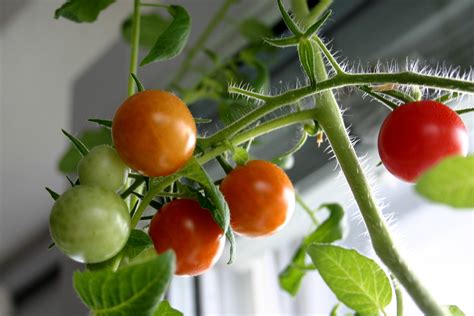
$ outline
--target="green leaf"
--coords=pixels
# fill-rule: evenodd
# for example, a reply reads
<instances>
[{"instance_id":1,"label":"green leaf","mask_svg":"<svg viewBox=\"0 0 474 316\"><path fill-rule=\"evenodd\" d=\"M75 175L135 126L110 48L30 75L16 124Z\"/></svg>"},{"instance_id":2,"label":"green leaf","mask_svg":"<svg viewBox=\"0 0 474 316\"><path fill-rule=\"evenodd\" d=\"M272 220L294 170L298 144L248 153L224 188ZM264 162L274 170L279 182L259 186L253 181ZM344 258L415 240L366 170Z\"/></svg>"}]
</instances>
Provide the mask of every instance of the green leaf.
<instances>
[{"instance_id":1,"label":"green leaf","mask_svg":"<svg viewBox=\"0 0 474 316\"><path fill-rule=\"evenodd\" d=\"M132 229L129 239L126 244L122 251L125 257L132 259L138 255L143 251L151 247L153 247L153 243L148 235L144 231L136 229Z\"/></svg>"},{"instance_id":2,"label":"green leaf","mask_svg":"<svg viewBox=\"0 0 474 316\"><path fill-rule=\"evenodd\" d=\"M466 157L451 157L444 160L433 168L424 173L418 181L415 187L416 191L424 197L432 201L448 205L457 208L468 208L474 211L474 154Z\"/></svg>"},{"instance_id":3,"label":"green leaf","mask_svg":"<svg viewBox=\"0 0 474 316\"><path fill-rule=\"evenodd\" d=\"M298 293L301 283L307 271L304 267L306 266L306 249L312 242L325 243L329 243L343 238L344 234L344 224L343 226L344 210L339 204L324 204L319 207L321 208L327 208L330 212L329 217L320 225L310 235L306 236L299 248L297 250L290 263L279 275L279 281L280 287L294 297Z\"/></svg>"},{"instance_id":4,"label":"green leaf","mask_svg":"<svg viewBox=\"0 0 474 316\"><path fill-rule=\"evenodd\" d=\"M341 205L333 203L320 205L320 208L327 208L330 212L330 216L311 234L304 239L304 243L309 246L310 244L315 242L320 243L330 243L343 238L344 234L345 227L343 219L344 217L344 211Z\"/></svg>"},{"instance_id":5,"label":"green leaf","mask_svg":"<svg viewBox=\"0 0 474 316\"><path fill-rule=\"evenodd\" d=\"M222 228L230 244L230 255L229 264L233 262L235 258L235 238L232 230L230 227L230 212L227 204L222 194L214 183L212 179L194 157L188 162L188 163L177 175L185 177L195 181L202 185L207 197L211 200L214 206L210 210L216 223Z\"/></svg>"},{"instance_id":6,"label":"green leaf","mask_svg":"<svg viewBox=\"0 0 474 316\"><path fill-rule=\"evenodd\" d=\"M132 315L139 316L145 316L150 315L157 305L169 284L175 269L175 258L173 252L167 252L150 260L148 260L121 268L115 272L108 270L77 272L74 275L74 286L80 298L92 311L93 315L98 316Z\"/></svg>"},{"instance_id":7,"label":"green leaf","mask_svg":"<svg viewBox=\"0 0 474 316\"><path fill-rule=\"evenodd\" d=\"M241 34L251 42L261 42L263 37L269 38L273 36L272 29L260 21L254 18L249 18L242 21L239 26L239 30Z\"/></svg>"},{"instance_id":8,"label":"green leaf","mask_svg":"<svg viewBox=\"0 0 474 316\"><path fill-rule=\"evenodd\" d=\"M98 145L105 144L112 145L112 141L110 129L104 128L100 128L102 129L87 130L80 134L78 138L87 148L92 148ZM70 146L63 155L60 159L59 164L59 170L64 173L71 173L77 171L77 165L81 157L77 149L72 146Z\"/></svg>"},{"instance_id":9,"label":"green leaf","mask_svg":"<svg viewBox=\"0 0 474 316\"><path fill-rule=\"evenodd\" d=\"M298 293L302 280L306 273L305 269L301 269L301 267L305 266L306 258L306 253L304 247L300 246L293 257L291 263L279 274L278 278L280 287L294 297Z\"/></svg>"},{"instance_id":10,"label":"green leaf","mask_svg":"<svg viewBox=\"0 0 474 316\"><path fill-rule=\"evenodd\" d=\"M376 262L360 254L356 251L343 248L338 246L314 243L309 247L308 252L323 279L340 301L352 309L362 314L377 314L382 310L390 303L392 296L392 289L388 278L385 273Z\"/></svg>"},{"instance_id":11,"label":"green leaf","mask_svg":"<svg viewBox=\"0 0 474 316\"><path fill-rule=\"evenodd\" d=\"M187 42L190 33L191 25L191 18L184 7L177 5L172 5L168 7L168 12L172 15L173 19L169 25L160 35L146 57L142 61L140 65L143 66L152 62L171 59L178 55L184 48Z\"/></svg>"},{"instance_id":12,"label":"green leaf","mask_svg":"<svg viewBox=\"0 0 474 316\"><path fill-rule=\"evenodd\" d=\"M465 316L465 314L460 308L455 305L446 305L448 306L444 306L448 311L449 315L454 316Z\"/></svg>"},{"instance_id":13,"label":"green leaf","mask_svg":"<svg viewBox=\"0 0 474 316\"><path fill-rule=\"evenodd\" d=\"M70 0L65 3L59 8L55 12L55 19L62 17L78 23L85 22L94 22L97 18L101 11L108 7L111 4L115 2L115 0Z\"/></svg>"},{"instance_id":14,"label":"green leaf","mask_svg":"<svg viewBox=\"0 0 474 316\"><path fill-rule=\"evenodd\" d=\"M182 315L184 314L177 310L172 308L170 304L167 300L162 300L164 301L161 301L158 307L154 312L152 315L153 316L184 316Z\"/></svg>"},{"instance_id":15,"label":"green leaf","mask_svg":"<svg viewBox=\"0 0 474 316\"><path fill-rule=\"evenodd\" d=\"M249 158L249 154L244 148L240 147L234 147L233 150L232 158L238 166L239 165L244 165L248 162Z\"/></svg>"},{"instance_id":16,"label":"green leaf","mask_svg":"<svg viewBox=\"0 0 474 316\"><path fill-rule=\"evenodd\" d=\"M139 42L140 46L147 48L151 48L159 37L167 27L169 22L159 14L151 13L149 14L142 14L140 17L140 37ZM133 16L131 15L122 23L122 35L125 41L131 44L132 40L132 24Z\"/></svg>"}]
</instances>

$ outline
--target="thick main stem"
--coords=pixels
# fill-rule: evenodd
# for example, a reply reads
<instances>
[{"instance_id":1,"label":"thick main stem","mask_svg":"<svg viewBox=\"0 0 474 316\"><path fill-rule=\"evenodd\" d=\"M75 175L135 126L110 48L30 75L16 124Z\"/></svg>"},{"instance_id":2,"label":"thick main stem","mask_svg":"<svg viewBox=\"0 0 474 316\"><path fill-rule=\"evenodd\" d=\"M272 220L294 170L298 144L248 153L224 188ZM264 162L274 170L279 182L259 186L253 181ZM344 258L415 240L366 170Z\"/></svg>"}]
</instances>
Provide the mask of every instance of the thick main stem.
<instances>
[{"instance_id":1,"label":"thick main stem","mask_svg":"<svg viewBox=\"0 0 474 316\"><path fill-rule=\"evenodd\" d=\"M336 157L350 187L368 230L375 252L383 262L393 273L411 296L420 309L427 315L444 315L444 311L410 269L400 254L393 240L383 216L374 197L361 165L346 130L340 109L332 92L328 91L317 96L315 118L323 129L330 143ZM323 81L327 76L325 66L320 54L317 58L317 74Z\"/></svg>"}]
</instances>

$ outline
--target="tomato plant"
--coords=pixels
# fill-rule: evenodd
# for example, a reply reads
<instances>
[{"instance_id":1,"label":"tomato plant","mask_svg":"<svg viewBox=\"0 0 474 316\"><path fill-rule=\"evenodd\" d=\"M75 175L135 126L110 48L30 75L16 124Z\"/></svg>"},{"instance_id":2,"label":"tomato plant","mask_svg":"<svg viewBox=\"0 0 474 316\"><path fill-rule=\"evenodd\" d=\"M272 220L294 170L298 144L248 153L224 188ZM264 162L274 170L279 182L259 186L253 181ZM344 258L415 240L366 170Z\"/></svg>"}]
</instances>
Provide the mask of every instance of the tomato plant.
<instances>
[{"instance_id":1,"label":"tomato plant","mask_svg":"<svg viewBox=\"0 0 474 316\"><path fill-rule=\"evenodd\" d=\"M213 266L219 258L222 252L225 241L222 230L213 219L209 210L202 208L197 201L188 199L178 199L170 202L163 206L153 218L150 223L149 234L158 253L162 253L171 248L175 253L177 262L176 275L195 275L202 274Z\"/></svg>"},{"instance_id":2,"label":"tomato plant","mask_svg":"<svg viewBox=\"0 0 474 316\"><path fill-rule=\"evenodd\" d=\"M63 131L83 157L79 167L79 181L85 185L75 186L61 195L47 189L56 201L51 214L51 234L59 249L74 259L89 263L111 259L93 271L78 272L75 276L75 289L92 311L102 315L152 315L172 308L164 301L157 307L173 273L180 275L197 275L209 270L221 255L225 236L230 245L230 264L234 259L235 240L233 230L245 237L267 236L283 228L290 218L297 202L314 226L313 232L305 236L288 266L279 274L280 287L295 296L306 272L316 270L338 299L357 314L372 315L385 314L393 292L397 299L397 314L403 314L398 281L425 315L444 315L446 310L420 281L400 253L349 136L335 92L344 87L356 89L393 111L384 122L379 135L380 156L387 169L401 179L414 182L426 169L438 165L417 183L418 190L433 201L440 201L452 206L474 208L474 174L466 172L473 160L461 157L438 164L446 156L466 154L467 140L466 129L458 115L474 109L465 109L455 112L442 103L474 92L474 83L465 78L411 70L397 73L391 68L387 71L354 71L342 66L318 33L331 15L328 6L331 1L320 1L311 9L306 0L292 0L293 15L289 14L282 0L276 1L283 21L289 31L284 37L273 37L272 30L260 21L248 20L239 26L249 44L235 56L224 57L205 47L212 33L226 17L235 0L225 0L196 42L189 47L169 85L161 90L144 90L138 78L138 60L141 29L150 33L142 43L152 47L140 65L173 58L183 51L190 33L191 19L184 6L148 3L133 0L133 13L125 22L123 32L131 45L128 97L117 110L112 121L101 119L90 120L112 130L113 142L119 157L135 172L127 173L111 147L87 148L80 140ZM353 250L330 244L345 237L344 209L336 203L323 203L317 208L310 207L295 191L292 183L284 171L272 163L260 159L249 160L254 139L290 125L298 127L299 139L290 149L271 160L280 163L289 161L310 137L316 137L315 150L326 138L349 186L366 227L374 252L385 267ZM275 48L294 47L306 79L306 84L277 94L267 94L270 82L267 62ZM101 10L115 2L108 0L94 7L84 0L67 1L55 14L79 22L95 21ZM211 119L193 117L188 107L198 101L217 107L218 114ZM163 19L150 13L142 14L142 6L165 8L170 17L169 23L155 23L147 30L150 21ZM227 175L222 179L214 179L206 172L205 164L217 161ZM213 62L209 70L192 62L201 50ZM189 86L184 77L199 68L198 80ZM202 124L212 122L217 129L202 127L202 135L197 137L196 122ZM159 211L153 217L144 215L149 205ZM126 185L120 196L104 187L118 190L125 181ZM330 214L321 222L318 213L326 209ZM423 95L433 101L418 101ZM128 295L120 295L125 287ZM238 165L234 168L229 156ZM392 280L385 274L390 271Z\"/></svg>"},{"instance_id":3,"label":"tomato plant","mask_svg":"<svg viewBox=\"0 0 474 316\"><path fill-rule=\"evenodd\" d=\"M59 197L53 206L50 217L50 230L52 238L58 248L75 261L87 263L96 263L105 261L111 258L121 250L127 241L130 231L130 219L125 202L117 195L113 191L96 186L80 185L71 188Z\"/></svg>"},{"instance_id":4,"label":"tomato plant","mask_svg":"<svg viewBox=\"0 0 474 316\"><path fill-rule=\"evenodd\" d=\"M283 227L290 218L294 210L295 204L295 199L293 186L290 180L284 171L276 165L266 161L260 160L253 160L242 166L238 166L229 173L223 180L220 188L229 206L231 217L231 225L235 232L245 236L254 237L269 235L274 233Z\"/></svg>"},{"instance_id":5,"label":"tomato plant","mask_svg":"<svg viewBox=\"0 0 474 316\"><path fill-rule=\"evenodd\" d=\"M176 96L168 92L156 90L147 90L138 93L127 99L118 109L115 114L112 125L113 142L120 156L131 168L148 176L163 176L171 174L183 166L191 157L195 148L197 131L193 117L185 104Z\"/></svg>"},{"instance_id":6,"label":"tomato plant","mask_svg":"<svg viewBox=\"0 0 474 316\"><path fill-rule=\"evenodd\" d=\"M123 188L128 177L129 168L119 157L115 149L108 145L101 145L95 147L85 156L79 161L78 168L78 174L81 185L96 185L114 191L118 191Z\"/></svg>"},{"instance_id":7,"label":"tomato plant","mask_svg":"<svg viewBox=\"0 0 474 316\"><path fill-rule=\"evenodd\" d=\"M406 181L413 182L425 171L439 162L444 158L454 155L466 155L468 143L467 129L457 113L442 103L426 100L402 105L389 114L383 123L379 133L378 146L380 156L385 167L394 175Z\"/></svg>"}]
</instances>

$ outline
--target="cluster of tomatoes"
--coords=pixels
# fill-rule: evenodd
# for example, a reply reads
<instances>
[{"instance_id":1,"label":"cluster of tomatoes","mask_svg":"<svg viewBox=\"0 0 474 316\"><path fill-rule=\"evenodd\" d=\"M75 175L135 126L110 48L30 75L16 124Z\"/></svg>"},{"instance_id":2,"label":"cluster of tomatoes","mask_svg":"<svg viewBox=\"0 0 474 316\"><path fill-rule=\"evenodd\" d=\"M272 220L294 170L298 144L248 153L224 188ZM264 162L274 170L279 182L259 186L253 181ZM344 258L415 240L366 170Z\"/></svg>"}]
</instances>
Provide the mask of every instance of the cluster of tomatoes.
<instances>
[{"instance_id":1,"label":"cluster of tomatoes","mask_svg":"<svg viewBox=\"0 0 474 316\"><path fill-rule=\"evenodd\" d=\"M93 148L79 163L78 170L80 184L73 187L58 198L53 207L50 219L51 236L59 249L76 261L88 263L103 262L115 256L126 244L131 230L129 209L118 193L124 189L130 168L150 177L167 176L182 168L191 157L195 149L197 132L195 122L186 105L176 95L156 90L146 90L131 96L118 109L113 120L112 133L115 148L105 145ZM292 215L295 202L293 185L283 170L268 161L254 160L232 170L221 182L220 189L230 209L231 225L235 232L244 236L254 237L272 234L282 227ZM158 253L171 249L175 252L177 260L176 275L197 275L209 269L221 255L225 240L222 229L214 220L210 211L204 208L195 200L187 198L177 198L166 204L152 217L148 232Z\"/></svg>"},{"instance_id":2,"label":"cluster of tomatoes","mask_svg":"<svg viewBox=\"0 0 474 316\"><path fill-rule=\"evenodd\" d=\"M115 148L105 145L95 147L83 157L78 166L79 184L71 188L58 198L53 207L50 218L51 235L58 248L74 260L87 263L103 262L115 256L126 245L131 229L129 208L119 194L126 185L130 168L149 177L167 176L182 168L192 156L195 148L197 133L195 122L186 105L176 95L156 90L146 90L131 96L118 109L113 120L112 133ZM378 145L382 162L391 173L406 181L413 182L425 171L447 156L454 155L465 155L467 151L467 130L458 115L446 105L432 101L418 101L400 106L387 117L380 130ZM270 235L282 227L290 218L295 206L294 188L289 178L281 168L267 161L254 160L235 168L221 181L220 189L230 209L231 226L235 232L243 236L254 237ZM221 254L225 240L222 229L214 220L210 211L204 208L195 200L187 198L177 198L166 204L153 216L149 228L149 234L158 253L171 249L177 254L177 275L195 275L205 272L215 263Z\"/></svg>"}]
</instances>

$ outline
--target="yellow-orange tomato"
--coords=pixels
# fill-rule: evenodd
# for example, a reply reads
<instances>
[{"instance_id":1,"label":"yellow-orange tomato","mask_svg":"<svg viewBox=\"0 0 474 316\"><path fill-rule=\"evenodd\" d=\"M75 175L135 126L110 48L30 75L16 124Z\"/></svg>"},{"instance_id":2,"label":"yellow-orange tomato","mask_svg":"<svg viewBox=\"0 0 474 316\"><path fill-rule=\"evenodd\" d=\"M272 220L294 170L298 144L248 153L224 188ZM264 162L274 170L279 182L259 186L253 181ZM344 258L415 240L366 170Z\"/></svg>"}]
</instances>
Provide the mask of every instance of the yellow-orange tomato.
<instances>
[{"instance_id":1,"label":"yellow-orange tomato","mask_svg":"<svg viewBox=\"0 0 474 316\"><path fill-rule=\"evenodd\" d=\"M253 160L242 166L238 166L225 177L220 188L229 206L231 217L231 225L235 232L245 236L253 237L269 235L275 232L284 226L291 216L294 210L295 204L295 198L293 185L284 171L274 164L266 161L258 160Z\"/></svg>"},{"instance_id":2,"label":"yellow-orange tomato","mask_svg":"<svg viewBox=\"0 0 474 316\"><path fill-rule=\"evenodd\" d=\"M112 126L113 142L121 158L130 167L148 176L165 176L173 173L185 165L192 155L195 147L197 132L195 122L187 106L176 96L168 92L156 90L146 90L129 97L119 108L115 114Z\"/></svg>"},{"instance_id":3,"label":"yellow-orange tomato","mask_svg":"<svg viewBox=\"0 0 474 316\"><path fill-rule=\"evenodd\" d=\"M213 219L209 210L202 208L197 201L188 199L178 199L170 202L161 208L151 221L149 230L149 234L153 242L157 252L161 253L171 249L175 252L177 265L176 270L176 275L196 275L201 274L211 268L221 255L225 241L223 237L223 231Z\"/></svg>"}]
</instances>

